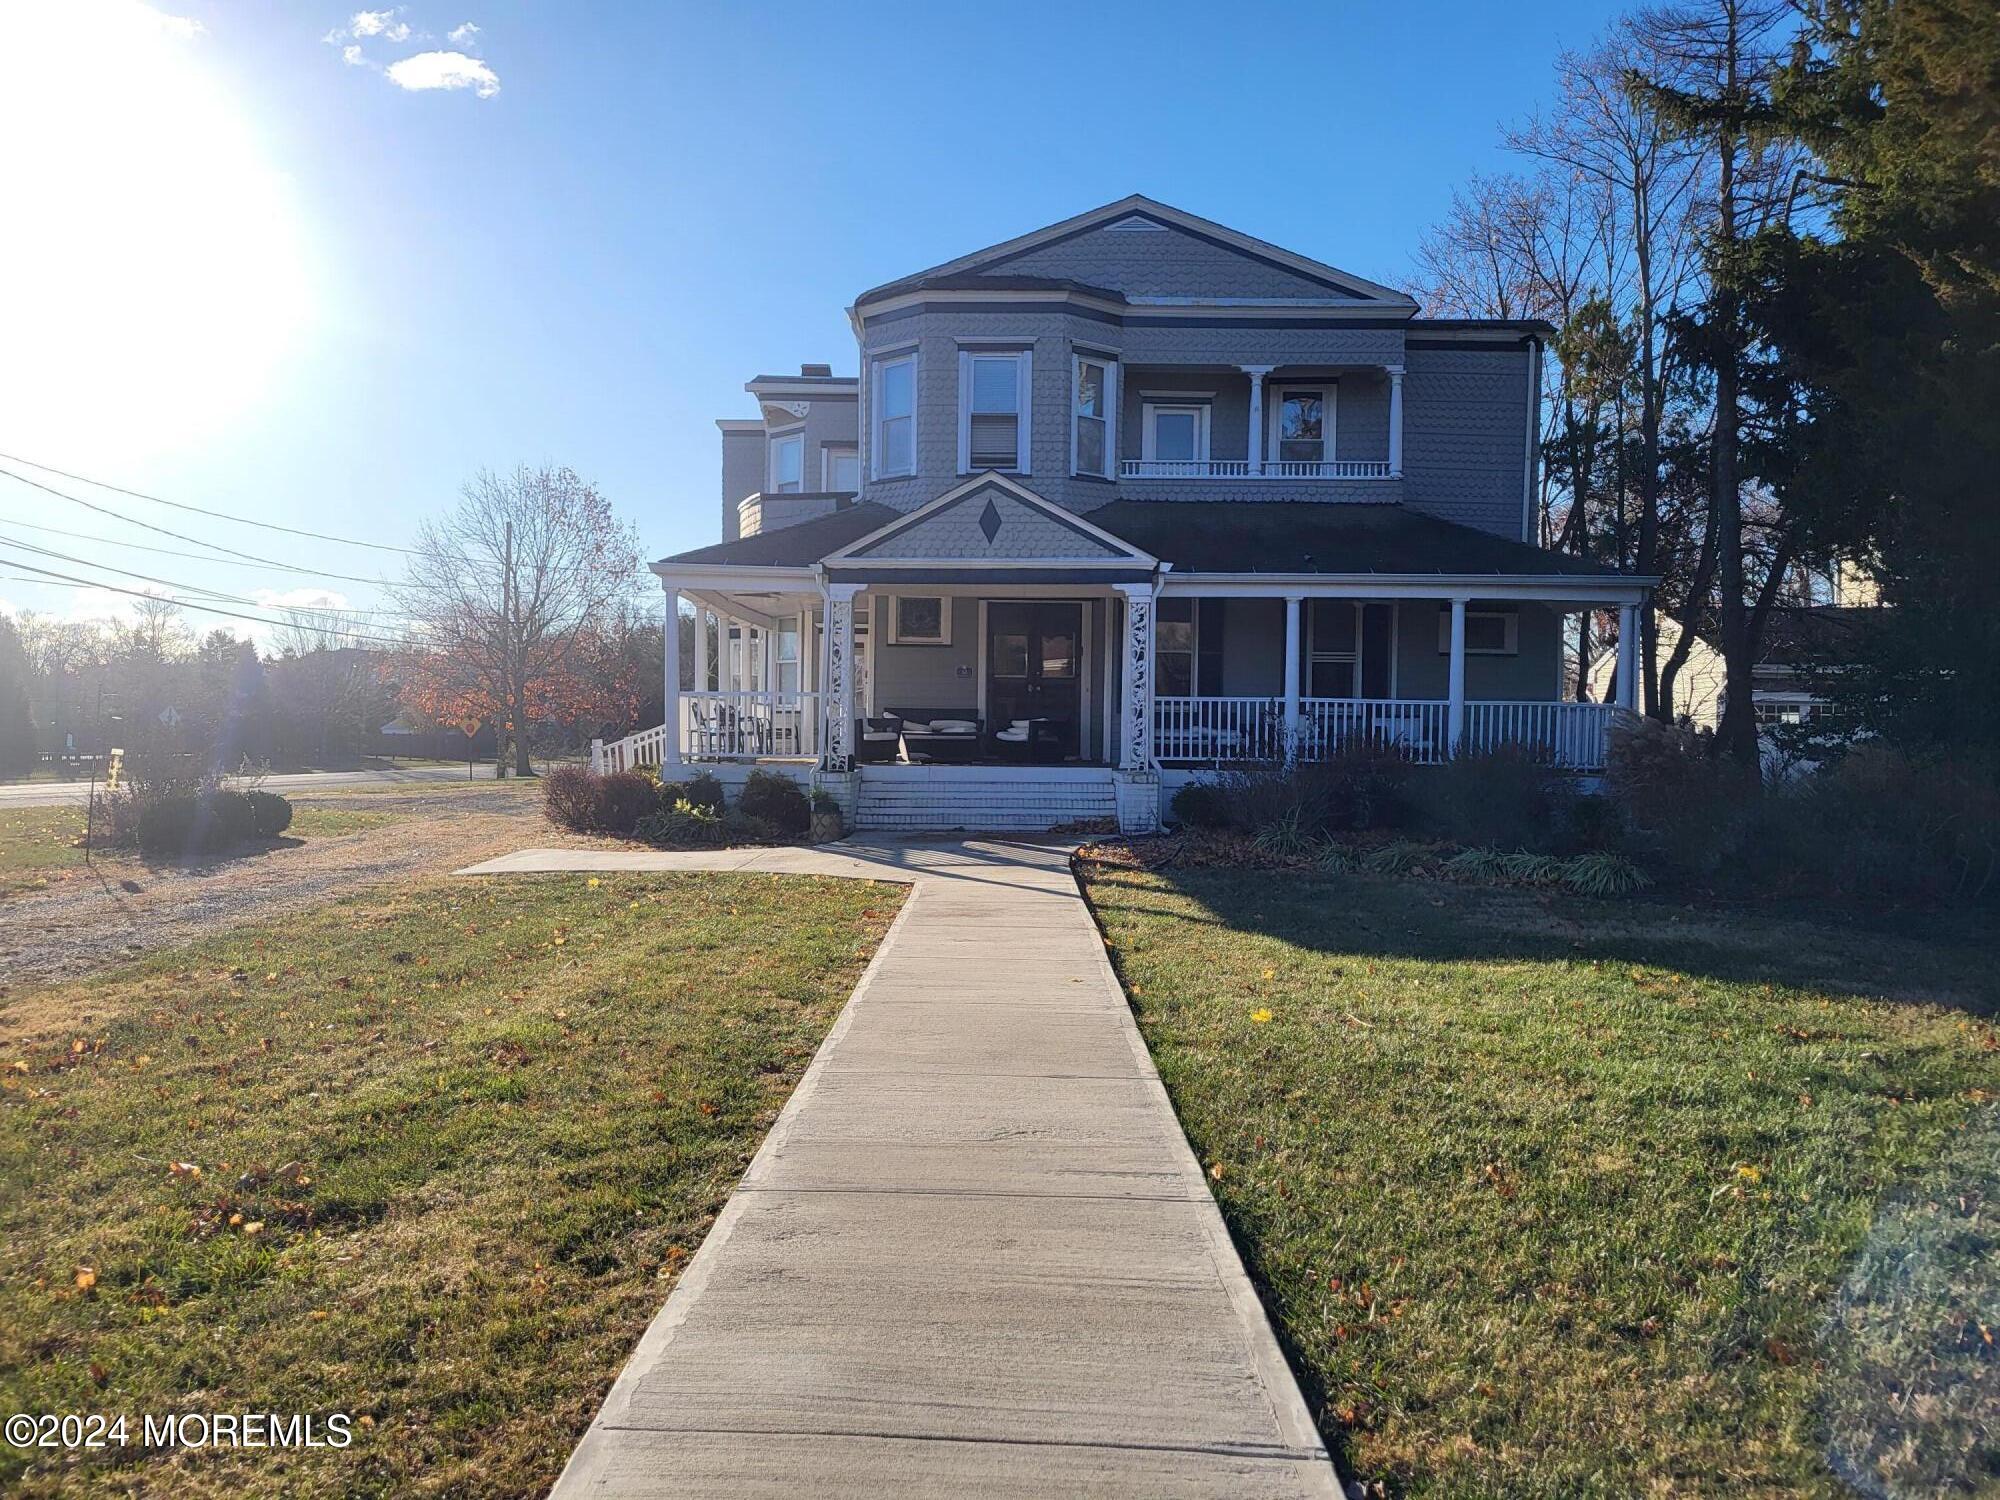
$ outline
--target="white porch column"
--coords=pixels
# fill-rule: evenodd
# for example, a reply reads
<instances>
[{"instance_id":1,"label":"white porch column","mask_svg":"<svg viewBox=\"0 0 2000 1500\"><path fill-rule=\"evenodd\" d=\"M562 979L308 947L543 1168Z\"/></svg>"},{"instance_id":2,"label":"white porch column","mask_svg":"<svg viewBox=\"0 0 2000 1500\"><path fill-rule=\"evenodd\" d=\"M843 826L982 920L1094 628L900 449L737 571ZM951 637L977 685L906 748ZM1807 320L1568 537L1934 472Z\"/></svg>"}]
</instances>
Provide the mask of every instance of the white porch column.
<instances>
[{"instance_id":1,"label":"white porch column","mask_svg":"<svg viewBox=\"0 0 2000 1500\"><path fill-rule=\"evenodd\" d=\"M1287 764L1295 761L1300 734L1301 619L1303 596L1289 593L1285 598L1284 697L1284 753Z\"/></svg>"},{"instance_id":2,"label":"white porch column","mask_svg":"<svg viewBox=\"0 0 2000 1500\"><path fill-rule=\"evenodd\" d=\"M1465 708L1465 627L1467 599L1455 596L1451 601L1447 721L1447 750L1452 757L1457 755L1464 728Z\"/></svg>"},{"instance_id":3,"label":"white porch column","mask_svg":"<svg viewBox=\"0 0 2000 1500\"><path fill-rule=\"evenodd\" d=\"M1639 614L1637 605L1625 605L1620 608L1615 690L1617 706L1631 711L1637 703L1637 651L1639 632Z\"/></svg>"},{"instance_id":4,"label":"white porch column","mask_svg":"<svg viewBox=\"0 0 2000 1500\"><path fill-rule=\"evenodd\" d=\"M862 586L848 583L830 583L826 585L827 678L825 688L826 731L822 764L828 771L843 772L849 769L853 753L854 683L854 601Z\"/></svg>"},{"instance_id":5,"label":"white porch column","mask_svg":"<svg viewBox=\"0 0 2000 1500\"><path fill-rule=\"evenodd\" d=\"M694 677L693 688L697 693L710 691L708 611L697 605L693 621L694 634L693 649Z\"/></svg>"},{"instance_id":6,"label":"white porch column","mask_svg":"<svg viewBox=\"0 0 2000 1500\"><path fill-rule=\"evenodd\" d=\"M1262 473L1264 436L1263 404L1265 379L1274 367L1270 365L1244 365L1239 367L1249 378L1249 423L1247 455L1250 474L1254 476Z\"/></svg>"},{"instance_id":7,"label":"white porch column","mask_svg":"<svg viewBox=\"0 0 2000 1500\"><path fill-rule=\"evenodd\" d=\"M1153 704L1154 588L1151 583L1122 583L1117 586L1125 601L1125 653L1121 681L1121 771L1151 771L1153 764Z\"/></svg>"},{"instance_id":8,"label":"white porch column","mask_svg":"<svg viewBox=\"0 0 2000 1500\"><path fill-rule=\"evenodd\" d=\"M1401 478L1403 470L1403 381L1405 366L1391 365L1386 367L1390 381L1388 455L1391 478Z\"/></svg>"},{"instance_id":9,"label":"white porch column","mask_svg":"<svg viewBox=\"0 0 2000 1500\"><path fill-rule=\"evenodd\" d=\"M662 769L679 766L682 755L680 640L680 594L677 587L667 582L664 621L664 666L663 683L664 695Z\"/></svg>"}]
</instances>

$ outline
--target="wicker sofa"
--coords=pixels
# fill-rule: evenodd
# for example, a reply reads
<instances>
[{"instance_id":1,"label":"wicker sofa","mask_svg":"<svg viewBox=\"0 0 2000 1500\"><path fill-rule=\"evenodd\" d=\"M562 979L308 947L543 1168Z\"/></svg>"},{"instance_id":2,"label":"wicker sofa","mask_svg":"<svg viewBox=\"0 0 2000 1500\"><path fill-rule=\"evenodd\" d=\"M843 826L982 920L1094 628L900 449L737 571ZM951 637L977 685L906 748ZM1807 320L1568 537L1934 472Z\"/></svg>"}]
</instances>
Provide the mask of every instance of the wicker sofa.
<instances>
[{"instance_id":1,"label":"wicker sofa","mask_svg":"<svg viewBox=\"0 0 2000 1500\"><path fill-rule=\"evenodd\" d=\"M977 759L984 743L984 720L974 709L962 708L917 706L890 708L888 716L900 722L902 744L905 757L913 760L919 757L935 762L967 762Z\"/></svg>"}]
</instances>

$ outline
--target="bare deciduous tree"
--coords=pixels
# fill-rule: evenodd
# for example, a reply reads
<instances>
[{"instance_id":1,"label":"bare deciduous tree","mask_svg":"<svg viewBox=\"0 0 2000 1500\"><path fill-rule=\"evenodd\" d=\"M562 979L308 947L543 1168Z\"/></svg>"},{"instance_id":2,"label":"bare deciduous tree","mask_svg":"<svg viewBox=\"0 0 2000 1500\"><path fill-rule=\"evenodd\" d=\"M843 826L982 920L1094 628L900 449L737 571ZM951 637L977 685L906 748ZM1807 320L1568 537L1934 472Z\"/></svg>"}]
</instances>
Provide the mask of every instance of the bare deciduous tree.
<instances>
[{"instance_id":1,"label":"bare deciduous tree","mask_svg":"<svg viewBox=\"0 0 2000 1500\"><path fill-rule=\"evenodd\" d=\"M597 657L597 629L635 588L640 564L636 533L616 518L606 497L568 468L521 466L504 475L483 471L463 489L461 501L447 516L423 523L398 599L413 622L412 647L402 675L406 692L419 696L423 711L441 721L491 720L503 746L511 740L516 774L530 775L528 725L587 698L593 686L579 674ZM505 748L496 753L504 771Z\"/></svg>"}]
</instances>

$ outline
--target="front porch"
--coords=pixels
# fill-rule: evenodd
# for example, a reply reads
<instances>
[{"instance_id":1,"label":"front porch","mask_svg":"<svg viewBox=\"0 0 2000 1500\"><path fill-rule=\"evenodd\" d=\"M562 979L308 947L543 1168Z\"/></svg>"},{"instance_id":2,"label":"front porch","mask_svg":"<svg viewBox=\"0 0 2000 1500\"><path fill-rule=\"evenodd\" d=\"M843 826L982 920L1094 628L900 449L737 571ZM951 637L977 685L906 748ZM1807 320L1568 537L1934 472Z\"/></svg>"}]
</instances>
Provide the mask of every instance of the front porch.
<instances>
[{"instance_id":1,"label":"front porch","mask_svg":"<svg viewBox=\"0 0 2000 1500\"><path fill-rule=\"evenodd\" d=\"M1045 798L1054 822L1064 776L1082 772L1094 807L1107 786L1122 828L1157 826L1165 778L1242 764L1311 762L1362 740L1390 745L1421 766L1514 744L1584 776L1601 771L1615 705L1564 701L1563 620L1583 610L1619 610L1623 685L1637 678L1630 656L1646 582L1394 506L1314 503L1114 502L1084 515L1061 510L1008 476L984 473L911 513L868 504L655 564L667 594L665 724L596 751L601 766L779 766L836 794L853 817L864 785L900 803L1008 784L1007 811L1026 815L1021 799ZM973 826L961 797L937 826Z\"/></svg>"}]
</instances>

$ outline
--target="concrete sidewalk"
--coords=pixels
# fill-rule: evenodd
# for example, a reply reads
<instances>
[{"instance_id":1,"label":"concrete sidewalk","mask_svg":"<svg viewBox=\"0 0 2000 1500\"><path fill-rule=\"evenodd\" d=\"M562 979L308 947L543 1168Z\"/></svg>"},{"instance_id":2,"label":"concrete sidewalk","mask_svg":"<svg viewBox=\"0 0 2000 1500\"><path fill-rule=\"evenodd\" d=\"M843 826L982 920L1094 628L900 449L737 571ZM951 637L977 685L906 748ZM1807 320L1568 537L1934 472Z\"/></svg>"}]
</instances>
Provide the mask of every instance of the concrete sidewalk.
<instances>
[{"instance_id":1,"label":"concrete sidewalk","mask_svg":"<svg viewBox=\"0 0 2000 1500\"><path fill-rule=\"evenodd\" d=\"M1336 1474L1170 1107L1060 846L967 840L690 854L528 850L464 873L570 870L747 870L856 876L911 883L911 896L808 1071L577 1449L553 1493L679 1496L928 1495L1339 1496Z\"/></svg>"}]
</instances>

